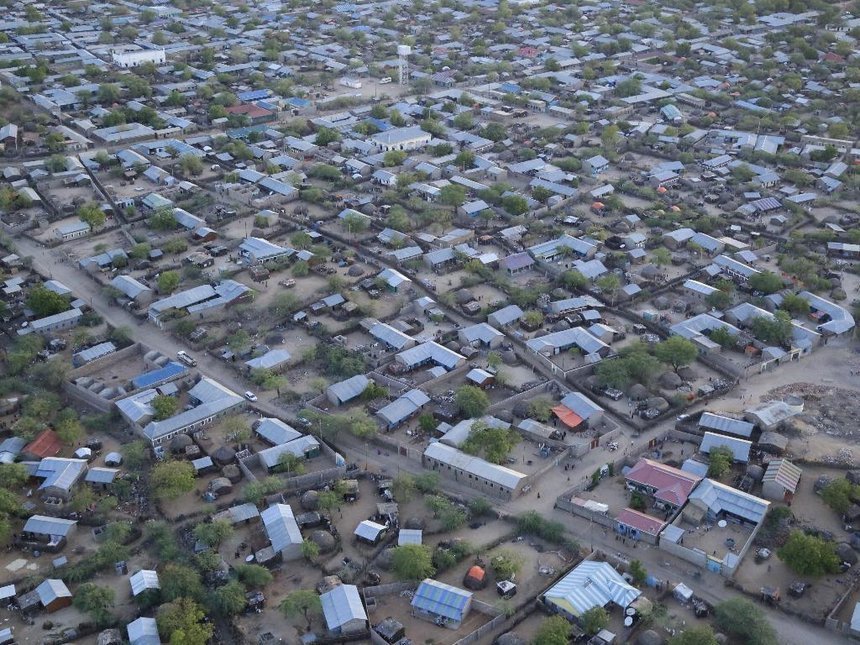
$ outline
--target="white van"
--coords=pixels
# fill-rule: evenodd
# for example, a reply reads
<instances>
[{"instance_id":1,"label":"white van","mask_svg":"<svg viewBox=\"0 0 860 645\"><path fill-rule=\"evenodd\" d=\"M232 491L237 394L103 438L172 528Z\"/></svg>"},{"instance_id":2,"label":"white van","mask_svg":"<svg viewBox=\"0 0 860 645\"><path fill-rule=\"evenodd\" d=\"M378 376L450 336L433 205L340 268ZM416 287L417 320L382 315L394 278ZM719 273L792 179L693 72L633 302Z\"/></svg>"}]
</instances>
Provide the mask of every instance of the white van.
<instances>
[{"instance_id":1,"label":"white van","mask_svg":"<svg viewBox=\"0 0 860 645\"><path fill-rule=\"evenodd\" d=\"M384 77L380 79L379 84L388 84L392 83L392 78L390 77Z\"/></svg>"}]
</instances>

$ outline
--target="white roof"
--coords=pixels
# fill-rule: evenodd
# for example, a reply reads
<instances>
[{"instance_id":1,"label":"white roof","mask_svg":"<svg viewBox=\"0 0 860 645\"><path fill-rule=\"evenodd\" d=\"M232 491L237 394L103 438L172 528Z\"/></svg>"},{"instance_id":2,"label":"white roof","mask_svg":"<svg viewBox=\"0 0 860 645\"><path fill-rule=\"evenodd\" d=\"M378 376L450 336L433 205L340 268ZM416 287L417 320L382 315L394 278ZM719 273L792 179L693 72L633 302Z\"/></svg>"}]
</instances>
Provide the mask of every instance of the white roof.
<instances>
[{"instance_id":1,"label":"white roof","mask_svg":"<svg viewBox=\"0 0 860 645\"><path fill-rule=\"evenodd\" d=\"M510 490L515 490L526 477L526 475L504 466L490 463L481 458L466 454L455 448L439 442L435 442L430 444L424 452L424 456L435 460L496 484L503 488Z\"/></svg>"},{"instance_id":2,"label":"white roof","mask_svg":"<svg viewBox=\"0 0 860 645\"><path fill-rule=\"evenodd\" d=\"M358 524L354 532L354 535L374 542L382 531L386 530L385 526L370 520L364 520Z\"/></svg>"},{"instance_id":3,"label":"white roof","mask_svg":"<svg viewBox=\"0 0 860 645\"><path fill-rule=\"evenodd\" d=\"M254 430L260 436L273 445L278 445L287 443L303 435L302 433L277 418L262 418L259 422Z\"/></svg>"},{"instance_id":4,"label":"white roof","mask_svg":"<svg viewBox=\"0 0 860 645\"><path fill-rule=\"evenodd\" d=\"M400 529L398 535L398 546L409 544L422 544L423 538L423 531L419 529Z\"/></svg>"},{"instance_id":5,"label":"white roof","mask_svg":"<svg viewBox=\"0 0 860 645\"><path fill-rule=\"evenodd\" d=\"M704 479L689 496L689 500L708 509L715 515L725 512L756 523L760 522L764 517L770 504L769 502L711 479Z\"/></svg>"},{"instance_id":6,"label":"white roof","mask_svg":"<svg viewBox=\"0 0 860 645\"><path fill-rule=\"evenodd\" d=\"M134 597L147 590L154 589L160 589L159 579L156 571L152 570L140 570L130 576L129 580Z\"/></svg>"},{"instance_id":7,"label":"white roof","mask_svg":"<svg viewBox=\"0 0 860 645\"><path fill-rule=\"evenodd\" d=\"M303 540L301 533L290 505L277 503L266 509L260 514L268 537L275 552L279 552L297 544L301 544Z\"/></svg>"},{"instance_id":8,"label":"white roof","mask_svg":"<svg viewBox=\"0 0 860 645\"><path fill-rule=\"evenodd\" d=\"M320 595L320 601L328 629L334 630L354 620L367 621L367 615L361 600L358 588L354 585L341 584L335 587L329 591Z\"/></svg>"},{"instance_id":9,"label":"white roof","mask_svg":"<svg viewBox=\"0 0 860 645\"><path fill-rule=\"evenodd\" d=\"M160 645L161 643L158 633L156 621L154 618L144 617L140 617L127 625L127 632L130 645Z\"/></svg>"},{"instance_id":10,"label":"white roof","mask_svg":"<svg viewBox=\"0 0 860 645\"><path fill-rule=\"evenodd\" d=\"M626 608L641 595L640 591L626 582L622 576L607 562L584 561L546 592L545 597L547 601L558 606L568 613L578 616L595 607L603 607L611 602L621 607Z\"/></svg>"},{"instance_id":11,"label":"white roof","mask_svg":"<svg viewBox=\"0 0 860 645\"><path fill-rule=\"evenodd\" d=\"M46 535L66 536L72 528L76 525L77 521L38 515L33 515L26 522L23 529L25 532Z\"/></svg>"},{"instance_id":12,"label":"white roof","mask_svg":"<svg viewBox=\"0 0 860 645\"><path fill-rule=\"evenodd\" d=\"M704 436L699 448L701 452L708 454L713 449L719 447L727 447L732 452L734 460L745 463L749 461L749 454L753 442L723 435L719 435L711 432L705 432Z\"/></svg>"}]
</instances>

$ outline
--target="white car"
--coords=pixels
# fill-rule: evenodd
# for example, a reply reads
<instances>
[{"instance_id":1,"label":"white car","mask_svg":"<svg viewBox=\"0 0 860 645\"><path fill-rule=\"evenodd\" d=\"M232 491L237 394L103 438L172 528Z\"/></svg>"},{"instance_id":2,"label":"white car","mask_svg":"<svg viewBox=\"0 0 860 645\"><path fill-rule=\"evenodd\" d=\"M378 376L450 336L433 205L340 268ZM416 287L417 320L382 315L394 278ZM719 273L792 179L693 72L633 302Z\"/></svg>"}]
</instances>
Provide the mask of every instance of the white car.
<instances>
[{"instance_id":1,"label":"white car","mask_svg":"<svg viewBox=\"0 0 860 645\"><path fill-rule=\"evenodd\" d=\"M247 391L244 393L244 397L248 400L252 402L257 402L258 398L253 392Z\"/></svg>"}]
</instances>

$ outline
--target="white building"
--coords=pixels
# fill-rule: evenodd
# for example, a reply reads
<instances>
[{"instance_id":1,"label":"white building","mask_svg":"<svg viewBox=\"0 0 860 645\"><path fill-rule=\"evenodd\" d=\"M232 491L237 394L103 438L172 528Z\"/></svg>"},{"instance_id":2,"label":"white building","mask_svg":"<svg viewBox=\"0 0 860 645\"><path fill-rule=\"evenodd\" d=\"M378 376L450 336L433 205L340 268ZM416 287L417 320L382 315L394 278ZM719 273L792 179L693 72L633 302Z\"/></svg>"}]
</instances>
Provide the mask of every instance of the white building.
<instances>
[{"instance_id":1,"label":"white building","mask_svg":"<svg viewBox=\"0 0 860 645\"><path fill-rule=\"evenodd\" d=\"M165 49L159 49L157 50L144 50L124 52L112 51L112 60L115 65L122 68L133 68L149 62L157 65L165 63L166 59Z\"/></svg>"}]
</instances>

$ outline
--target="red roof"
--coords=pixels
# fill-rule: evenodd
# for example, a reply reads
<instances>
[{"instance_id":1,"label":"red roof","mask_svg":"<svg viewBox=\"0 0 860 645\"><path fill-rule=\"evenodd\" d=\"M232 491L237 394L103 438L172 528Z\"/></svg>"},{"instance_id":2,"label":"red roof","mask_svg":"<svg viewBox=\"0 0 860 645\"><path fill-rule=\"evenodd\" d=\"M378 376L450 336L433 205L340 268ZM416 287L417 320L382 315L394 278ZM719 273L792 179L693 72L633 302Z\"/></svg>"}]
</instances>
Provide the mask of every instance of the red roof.
<instances>
[{"instance_id":1,"label":"red roof","mask_svg":"<svg viewBox=\"0 0 860 645\"><path fill-rule=\"evenodd\" d=\"M642 532L654 535L658 535L664 526L665 522L630 508L624 508L616 517L616 521L620 524L637 529Z\"/></svg>"},{"instance_id":2,"label":"red roof","mask_svg":"<svg viewBox=\"0 0 860 645\"><path fill-rule=\"evenodd\" d=\"M43 458L56 456L60 451L62 447L62 442L53 430L45 430L24 448L23 452L29 454Z\"/></svg>"},{"instance_id":3,"label":"red roof","mask_svg":"<svg viewBox=\"0 0 860 645\"><path fill-rule=\"evenodd\" d=\"M627 480L656 490L654 497L679 507L683 504L701 478L691 473L657 462L647 459L640 459L625 476Z\"/></svg>"},{"instance_id":4,"label":"red roof","mask_svg":"<svg viewBox=\"0 0 860 645\"><path fill-rule=\"evenodd\" d=\"M561 421L570 428L577 428L583 423L583 419L564 405L560 405L552 408L552 410Z\"/></svg>"},{"instance_id":5,"label":"red roof","mask_svg":"<svg viewBox=\"0 0 860 645\"><path fill-rule=\"evenodd\" d=\"M234 106L225 109L226 113L233 114L245 115L251 118L260 118L272 115L274 113L270 111L253 104L244 104L240 105Z\"/></svg>"}]
</instances>

